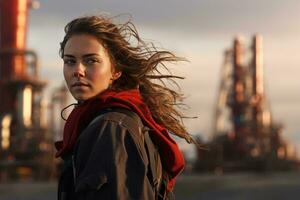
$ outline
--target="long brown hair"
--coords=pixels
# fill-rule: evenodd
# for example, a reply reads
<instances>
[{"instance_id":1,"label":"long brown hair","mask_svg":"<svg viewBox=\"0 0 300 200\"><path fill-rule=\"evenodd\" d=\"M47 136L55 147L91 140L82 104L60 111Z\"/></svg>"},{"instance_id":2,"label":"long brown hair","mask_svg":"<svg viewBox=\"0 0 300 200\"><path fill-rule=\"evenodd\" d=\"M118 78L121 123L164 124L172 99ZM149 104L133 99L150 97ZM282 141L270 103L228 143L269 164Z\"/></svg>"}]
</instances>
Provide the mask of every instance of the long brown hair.
<instances>
[{"instance_id":1,"label":"long brown hair","mask_svg":"<svg viewBox=\"0 0 300 200\"><path fill-rule=\"evenodd\" d=\"M112 22L112 18L101 16L85 16L73 20L66 25L65 30L65 35L60 47L60 56L63 57L64 53L64 48L69 38L74 35L83 34L89 34L95 36L108 51L112 62L117 70L123 71L121 77L113 82L113 88L117 90L124 90L128 89L139 88L141 95L151 111L156 122L161 124L169 130L173 134L185 139L188 143L195 142L191 136L187 132L182 120L185 116L178 110L178 106L182 105L183 95L171 88L167 81L172 83L179 87L175 80L184 78L172 74L167 67L165 63L172 62L182 61L186 59L175 56L171 51L159 50L151 43L147 43L141 39L134 25L130 20L122 24L116 24Z\"/></svg>"}]
</instances>

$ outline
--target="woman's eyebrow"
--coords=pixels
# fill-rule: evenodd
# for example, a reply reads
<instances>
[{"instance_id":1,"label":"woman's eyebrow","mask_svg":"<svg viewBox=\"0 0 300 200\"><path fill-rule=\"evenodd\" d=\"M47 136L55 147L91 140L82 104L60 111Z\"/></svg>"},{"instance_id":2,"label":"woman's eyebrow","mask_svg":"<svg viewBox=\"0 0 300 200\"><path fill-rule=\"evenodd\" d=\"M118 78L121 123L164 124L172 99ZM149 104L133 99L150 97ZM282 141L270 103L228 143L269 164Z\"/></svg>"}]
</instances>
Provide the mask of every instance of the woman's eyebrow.
<instances>
[{"instance_id":1,"label":"woman's eyebrow","mask_svg":"<svg viewBox=\"0 0 300 200\"><path fill-rule=\"evenodd\" d=\"M95 53L89 53L91 54L86 54L82 56L83 58L88 57L95 56L99 56L99 54Z\"/></svg>"},{"instance_id":2,"label":"woman's eyebrow","mask_svg":"<svg viewBox=\"0 0 300 200\"><path fill-rule=\"evenodd\" d=\"M86 54L82 56L84 58L94 56L101 56L99 54L95 53L89 53L91 54ZM76 56L69 54L64 54L64 57L75 58L76 58Z\"/></svg>"},{"instance_id":3,"label":"woman's eyebrow","mask_svg":"<svg viewBox=\"0 0 300 200\"><path fill-rule=\"evenodd\" d=\"M75 56L68 54L64 54L63 57L66 57L75 58Z\"/></svg>"}]
</instances>

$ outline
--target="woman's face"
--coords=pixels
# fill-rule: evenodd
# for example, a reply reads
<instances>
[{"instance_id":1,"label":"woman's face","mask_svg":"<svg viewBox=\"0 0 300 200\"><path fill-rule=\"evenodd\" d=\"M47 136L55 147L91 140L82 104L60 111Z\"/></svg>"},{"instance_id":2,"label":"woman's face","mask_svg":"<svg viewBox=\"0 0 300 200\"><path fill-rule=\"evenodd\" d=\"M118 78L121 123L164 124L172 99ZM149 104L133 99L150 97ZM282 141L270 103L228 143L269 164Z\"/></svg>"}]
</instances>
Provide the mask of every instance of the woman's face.
<instances>
[{"instance_id":1,"label":"woman's face","mask_svg":"<svg viewBox=\"0 0 300 200\"><path fill-rule=\"evenodd\" d=\"M86 34L72 36L67 42L64 48L64 53L63 57L64 65L63 69L64 73L64 77L68 86L69 90L74 98L79 101L83 101L91 98L102 92L108 88L112 81L118 78L121 74L120 72L116 73L109 57L108 52L100 42L94 36Z\"/></svg>"}]
</instances>

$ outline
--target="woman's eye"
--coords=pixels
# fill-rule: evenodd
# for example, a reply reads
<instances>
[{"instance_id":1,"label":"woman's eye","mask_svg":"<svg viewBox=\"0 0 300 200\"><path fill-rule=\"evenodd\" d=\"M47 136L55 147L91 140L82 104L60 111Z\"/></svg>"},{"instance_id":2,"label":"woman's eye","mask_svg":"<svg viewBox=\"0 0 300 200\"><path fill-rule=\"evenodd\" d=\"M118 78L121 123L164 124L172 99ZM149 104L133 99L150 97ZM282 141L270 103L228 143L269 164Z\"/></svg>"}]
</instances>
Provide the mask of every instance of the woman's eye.
<instances>
[{"instance_id":1,"label":"woman's eye","mask_svg":"<svg viewBox=\"0 0 300 200\"><path fill-rule=\"evenodd\" d=\"M72 65L76 63L76 60L70 59L64 59L64 64L68 65Z\"/></svg>"},{"instance_id":2,"label":"woman's eye","mask_svg":"<svg viewBox=\"0 0 300 200\"><path fill-rule=\"evenodd\" d=\"M90 59L86 59L85 62L86 64L91 65L97 63L99 63L99 60L94 58L88 58Z\"/></svg>"}]
</instances>

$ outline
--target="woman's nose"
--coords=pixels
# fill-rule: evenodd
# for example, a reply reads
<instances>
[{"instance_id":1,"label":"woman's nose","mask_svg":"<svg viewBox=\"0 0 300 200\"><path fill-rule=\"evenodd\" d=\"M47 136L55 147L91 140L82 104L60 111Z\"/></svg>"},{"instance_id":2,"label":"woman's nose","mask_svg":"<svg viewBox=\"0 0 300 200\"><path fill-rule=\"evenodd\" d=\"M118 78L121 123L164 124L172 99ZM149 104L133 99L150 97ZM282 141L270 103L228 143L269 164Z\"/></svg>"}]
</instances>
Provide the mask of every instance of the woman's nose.
<instances>
[{"instance_id":1,"label":"woman's nose","mask_svg":"<svg viewBox=\"0 0 300 200\"><path fill-rule=\"evenodd\" d=\"M74 69L73 76L78 78L79 77L84 77L85 75L85 67L81 64L83 63L78 63L76 67Z\"/></svg>"}]
</instances>

